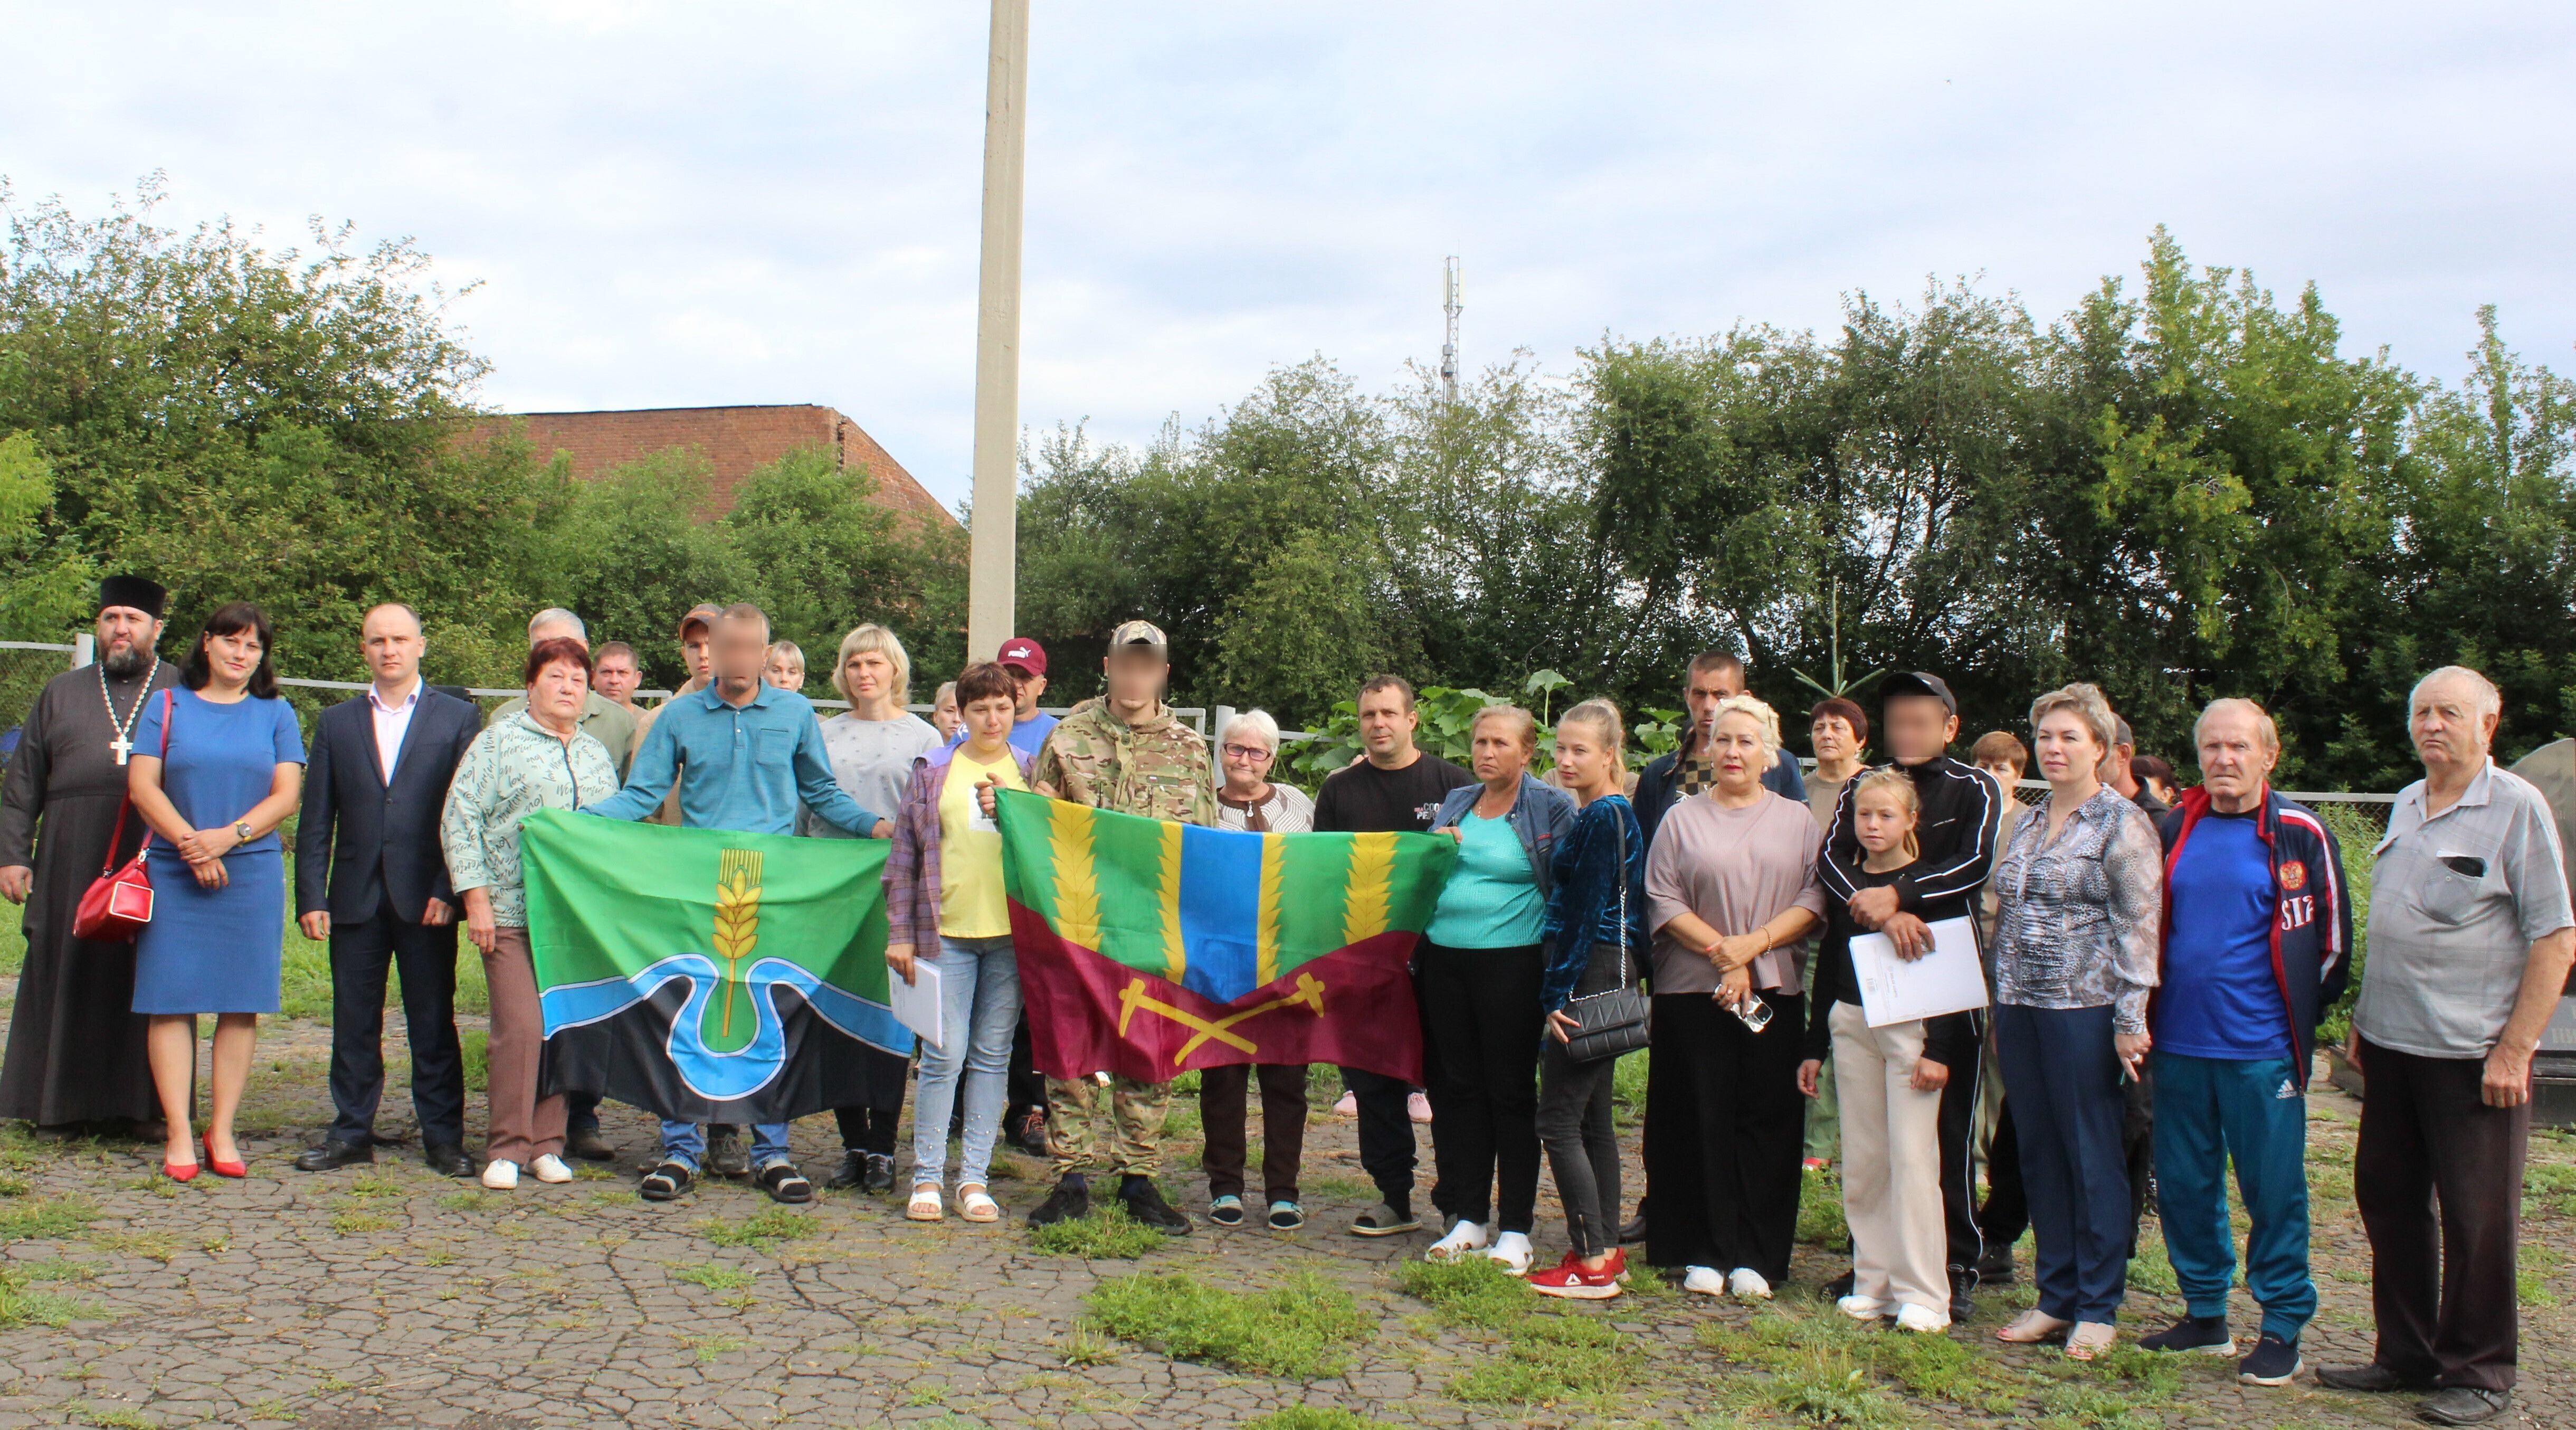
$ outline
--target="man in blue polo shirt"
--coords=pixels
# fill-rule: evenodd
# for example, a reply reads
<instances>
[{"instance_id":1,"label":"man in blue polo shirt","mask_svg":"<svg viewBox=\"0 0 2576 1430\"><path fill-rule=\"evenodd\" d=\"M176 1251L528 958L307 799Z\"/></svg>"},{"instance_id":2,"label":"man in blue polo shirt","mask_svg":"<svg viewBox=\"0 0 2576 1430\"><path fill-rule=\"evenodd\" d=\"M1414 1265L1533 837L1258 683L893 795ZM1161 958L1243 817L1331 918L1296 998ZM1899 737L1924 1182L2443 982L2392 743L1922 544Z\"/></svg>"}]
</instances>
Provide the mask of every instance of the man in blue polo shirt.
<instances>
[{"instance_id":1,"label":"man in blue polo shirt","mask_svg":"<svg viewBox=\"0 0 2576 1430\"><path fill-rule=\"evenodd\" d=\"M2258 1340L2237 1366L2242 1383L2285 1385L2300 1371L2299 1338L2318 1300L2309 1267L2304 1095L2318 1018L2347 981L2351 923L2336 842L2313 812L2270 791L2266 779L2280 752L2275 722L2250 700L2212 702L2194 729L2203 778L2161 822L2167 865L2161 980L2150 1006L2156 1100L2153 1151L2163 1233L2189 1314L2140 1344L2152 1350L2231 1355L2238 1349L2225 1312L2235 1261L2223 1177L2231 1158L2250 1223L2245 1257L2247 1288L2264 1312Z\"/></svg>"},{"instance_id":2,"label":"man in blue polo shirt","mask_svg":"<svg viewBox=\"0 0 2576 1430\"><path fill-rule=\"evenodd\" d=\"M682 827L791 835L800 801L822 820L857 837L889 837L892 824L859 806L842 790L832 774L813 707L801 694L769 687L760 676L769 640L769 623L759 607L739 603L722 611L712 633L713 676L706 689L675 697L658 709L622 790L580 812L635 821L654 812L676 783ZM665 1119L661 1161L644 1180L640 1192L646 1200L669 1201L688 1191L705 1155L704 1140L695 1123ZM787 1123L754 1124L751 1154L752 1175L774 1200L793 1204L812 1200L812 1186L788 1159Z\"/></svg>"}]
</instances>

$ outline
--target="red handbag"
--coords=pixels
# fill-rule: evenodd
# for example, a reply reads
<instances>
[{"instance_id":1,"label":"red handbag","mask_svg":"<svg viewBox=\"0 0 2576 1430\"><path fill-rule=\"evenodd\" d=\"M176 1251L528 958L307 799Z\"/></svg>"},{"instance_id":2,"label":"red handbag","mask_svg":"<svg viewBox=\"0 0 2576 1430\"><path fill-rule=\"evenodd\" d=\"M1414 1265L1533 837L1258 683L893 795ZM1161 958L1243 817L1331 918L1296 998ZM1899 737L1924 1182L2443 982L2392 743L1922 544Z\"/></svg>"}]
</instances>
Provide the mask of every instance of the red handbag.
<instances>
[{"instance_id":1,"label":"red handbag","mask_svg":"<svg viewBox=\"0 0 2576 1430\"><path fill-rule=\"evenodd\" d=\"M152 917L154 893L144 861L153 837L149 825L134 857L120 869L114 865L114 850L121 841L125 819L132 806L130 793L122 804L102 873L85 891L76 908L72 931L76 939L103 942L133 942ZM169 728L174 710L174 694L165 689L165 708L160 753L166 762Z\"/></svg>"}]
</instances>

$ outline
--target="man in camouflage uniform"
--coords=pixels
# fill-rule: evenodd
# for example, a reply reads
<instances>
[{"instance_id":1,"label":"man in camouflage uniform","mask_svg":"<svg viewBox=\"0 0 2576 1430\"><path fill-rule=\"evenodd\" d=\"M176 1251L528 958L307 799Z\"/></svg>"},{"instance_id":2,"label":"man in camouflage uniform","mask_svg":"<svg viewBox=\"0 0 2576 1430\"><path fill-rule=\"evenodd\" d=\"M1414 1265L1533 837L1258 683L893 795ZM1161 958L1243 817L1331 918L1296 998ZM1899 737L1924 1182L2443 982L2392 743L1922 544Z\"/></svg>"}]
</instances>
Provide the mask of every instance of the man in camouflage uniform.
<instances>
[{"instance_id":1,"label":"man in camouflage uniform","mask_svg":"<svg viewBox=\"0 0 2576 1430\"><path fill-rule=\"evenodd\" d=\"M1203 737L1176 718L1162 699L1169 672L1167 639L1159 628L1137 619L1114 630L1105 661L1107 695L1079 705L1050 733L1031 767L1035 792L1089 806L1163 820L1213 825L1215 794L1209 750ZM1093 1162L1122 1176L1117 1198L1134 1220L1173 1236L1188 1234L1190 1223L1164 1200L1153 1179L1161 1161L1158 1137L1169 1096L1169 1083L1148 1083L1114 1073L1109 1080L1113 1140L1105 1156L1099 1149L1095 1080L1048 1078L1047 1132L1058 1184L1046 1201L1030 1215L1030 1225L1041 1226L1088 1213L1089 1198L1085 1166Z\"/></svg>"}]
</instances>

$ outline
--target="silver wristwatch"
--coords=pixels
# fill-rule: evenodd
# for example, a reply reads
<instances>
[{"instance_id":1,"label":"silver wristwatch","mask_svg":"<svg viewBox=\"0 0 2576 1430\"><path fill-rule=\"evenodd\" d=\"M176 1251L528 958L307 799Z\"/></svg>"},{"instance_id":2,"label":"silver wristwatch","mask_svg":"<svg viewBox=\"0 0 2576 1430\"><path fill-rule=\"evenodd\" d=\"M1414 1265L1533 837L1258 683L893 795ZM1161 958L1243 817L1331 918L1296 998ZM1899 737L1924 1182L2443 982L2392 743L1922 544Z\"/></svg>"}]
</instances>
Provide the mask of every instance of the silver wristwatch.
<instances>
[{"instance_id":1,"label":"silver wristwatch","mask_svg":"<svg viewBox=\"0 0 2576 1430\"><path fill-rule=\"evenodd\" d=\"M248 843L253 837L251 827L246 820L237 820L233 827L239 843Z\"/></svg>"}]
</instances>

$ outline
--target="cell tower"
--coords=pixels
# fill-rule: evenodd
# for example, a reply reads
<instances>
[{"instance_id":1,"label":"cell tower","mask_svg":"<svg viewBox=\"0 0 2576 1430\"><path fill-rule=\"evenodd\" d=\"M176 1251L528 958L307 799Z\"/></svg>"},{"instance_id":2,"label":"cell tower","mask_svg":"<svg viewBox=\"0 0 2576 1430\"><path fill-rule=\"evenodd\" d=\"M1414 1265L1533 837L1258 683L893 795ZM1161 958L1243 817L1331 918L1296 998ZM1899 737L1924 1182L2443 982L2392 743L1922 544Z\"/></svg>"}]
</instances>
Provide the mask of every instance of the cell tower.
<instances>
[{"instance_id":1,"label":"cell tower","mask_svg":"<svg viewBox=\"0 0 2576 1430\"><path fill-rule=\"evenodd\" d=\"M1444 310L1446 325L1440 372L1446 401L1454 403L1457 398L1460 302L1459 258L1452 254L1445 259Z\"/></svg>"}]
</instances>

